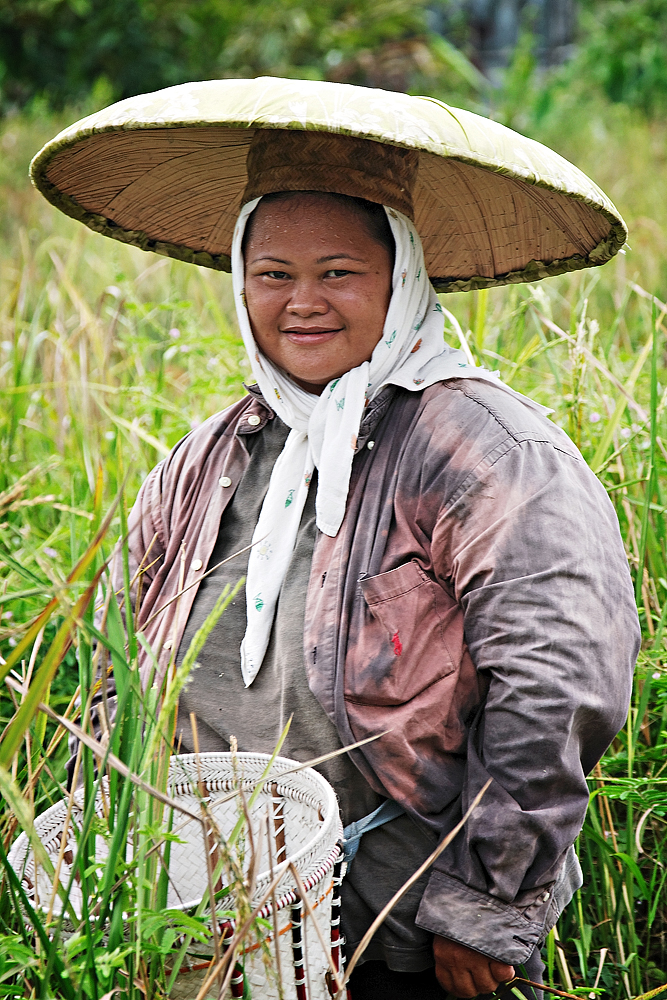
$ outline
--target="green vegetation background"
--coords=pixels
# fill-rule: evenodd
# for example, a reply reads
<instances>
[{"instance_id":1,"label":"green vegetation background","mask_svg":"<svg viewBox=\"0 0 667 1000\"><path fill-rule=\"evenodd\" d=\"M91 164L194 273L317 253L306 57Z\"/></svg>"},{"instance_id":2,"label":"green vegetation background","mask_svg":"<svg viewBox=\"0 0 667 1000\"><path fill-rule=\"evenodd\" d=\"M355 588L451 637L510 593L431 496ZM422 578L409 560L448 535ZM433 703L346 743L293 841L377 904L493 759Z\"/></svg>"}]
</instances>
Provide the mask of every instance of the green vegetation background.
<instances>
[{"instance_id":1,"label":"green vegetation background","mask_svg":"<svg viewBox=\"0 0 667 1000\"><path fill-rule=\"evenodd\" d=\"M250 3L225 0L0 0L0 355L0 650L6 658L49 598L57 595L62 616L49 625L20 677L37 669L61 619L82 591L64 581L126 477L125 498L129 506L145 474L189 429L239 396L248 370L237 332L228 277L136 251L86 231L48 206L27 184L27 166L37 149L65 124L117 98L194 78L268 73L369 83L390 80L490 115L550 145L592 175L618 205L630 227L629 251L601 269L489 292L441 297L452 316L447 336L458 343L457 322L476 357L517 388L554 407L553 419L569 432L604 483L617 510L635 583L644 639L629 722L591 779L592 804L579 846L586 882L546 945L549 980L565 989L614 997L635 996L667 982L667 841L667 667L666 421L667 213L667 59L667 0L589 0L580 4L580 45L571 63L548 74L535 69L530 32L524 31L502 89L492 91L469 60L465 21L452 20L454 46L430 33L427 5L413 0L275 0ZM66 749L62 741L41 770L37 766L53 728L37 718L14 761L13 773L37 813L59 797ZM15 987L16 916L0 893L0 996L23 996ZM62 711L79 680L72 648L51 685L50 704ZM11 695L0 693L1 725L16 717ZM4 805L2 837L11 840L11 815ZM120 532L120 514L112 524L106 549Z\"/></svg>"}]
</instances>

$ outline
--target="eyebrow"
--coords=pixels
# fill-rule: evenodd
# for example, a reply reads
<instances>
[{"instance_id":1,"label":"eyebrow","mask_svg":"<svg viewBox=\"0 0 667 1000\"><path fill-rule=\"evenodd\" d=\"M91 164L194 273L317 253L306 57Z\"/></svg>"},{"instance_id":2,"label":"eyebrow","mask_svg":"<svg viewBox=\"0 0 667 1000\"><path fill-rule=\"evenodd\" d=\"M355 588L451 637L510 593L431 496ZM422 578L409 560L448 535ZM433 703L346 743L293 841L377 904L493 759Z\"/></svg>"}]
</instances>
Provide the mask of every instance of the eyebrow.
<instances>
[{"instance_id":1,"label":"eyebrow","mask_svg":"<svg viewBox=\"0 0 667 1000\"><path fill-rule=\"evenodd\" d=\"M355 261L360 263L364 263L364 260L361 258L357 258L349 254L341 253L343 254L336 254L323 257L320 258L315 262L319 264L327 262L338 259L342 259Z\"/></svg>"},{"instance_id":2,"label":"eyebrow","mask_svg":"<svg viewBox=\"0 0 667 1000\"><path fill-rule=\"evenodd\" d=\"M343 253L325 256L317 259L315 263L320 264L336 260L349 260L361 263L365 263L364 259L353 257L352 255ZM260 257L254 259L251 263L258 263L262 261L270 261L283 264L290 266L293 266L293 262L284 259L271 257L269 255Z\"/></svg>"}]
</instances>

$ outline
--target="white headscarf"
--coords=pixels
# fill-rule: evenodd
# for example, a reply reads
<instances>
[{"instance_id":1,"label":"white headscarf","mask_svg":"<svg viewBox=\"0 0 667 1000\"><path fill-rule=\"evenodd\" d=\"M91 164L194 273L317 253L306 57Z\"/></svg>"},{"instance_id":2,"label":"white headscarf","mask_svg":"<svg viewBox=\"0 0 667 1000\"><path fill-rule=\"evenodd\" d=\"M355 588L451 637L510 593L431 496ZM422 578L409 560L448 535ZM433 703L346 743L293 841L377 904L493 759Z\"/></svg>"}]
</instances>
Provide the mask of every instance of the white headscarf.
<instances>
[{"instance_id":1,"label":"white headscarf","mask_svg":"<svg viewBox=\"0 0 667 1000\"><path fill-rule=\"evenodd\" d=\"M391 208L385 208L395 243L392 294L382 333L370 359L329 383L319 397L304 390L259 351L252 333L245 302L242 242L247 220L261 199L256 199L243 206L235 227L232 249L233 291L241 332L255 378L266 401L291 429L284 447L273 468L270 483L254 533L246 580L247 628L241 647L242 674L246 687L251 685L261 666L269 641L277 602L293 550L314 467L318 470L316 521L318 529L329 536L336 536L345 514L353 458L364 407L386 385L393 384L415 392L451 377L480 379L490 381L541 412L546 410L503 384L495 374L469 364L464 353L444 344L444 315L426 271L421 240L411 220Z\"/></svg>"}]
</instances>

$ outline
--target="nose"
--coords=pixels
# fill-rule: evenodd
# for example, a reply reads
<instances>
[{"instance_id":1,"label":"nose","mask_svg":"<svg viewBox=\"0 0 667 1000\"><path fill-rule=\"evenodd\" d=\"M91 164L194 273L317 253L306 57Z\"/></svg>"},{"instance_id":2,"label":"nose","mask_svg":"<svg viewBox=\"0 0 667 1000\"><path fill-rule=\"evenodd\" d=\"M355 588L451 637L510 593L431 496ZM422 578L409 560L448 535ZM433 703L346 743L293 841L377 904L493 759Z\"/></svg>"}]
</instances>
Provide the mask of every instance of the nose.
<instances>
[{"instance_id":1,"label":"nose","mask_svg":"<svg viewBox=\"0 0 667 1000\"><path fill-rule=\"evenodd\" d=\"M329 311L329 304L321 289L320 283L314 280L303 279L296 282L292 290L292 294L286 308L287 313L292 316L304 318L314 315L322 316Z\"/></svg>"}]
</instances>

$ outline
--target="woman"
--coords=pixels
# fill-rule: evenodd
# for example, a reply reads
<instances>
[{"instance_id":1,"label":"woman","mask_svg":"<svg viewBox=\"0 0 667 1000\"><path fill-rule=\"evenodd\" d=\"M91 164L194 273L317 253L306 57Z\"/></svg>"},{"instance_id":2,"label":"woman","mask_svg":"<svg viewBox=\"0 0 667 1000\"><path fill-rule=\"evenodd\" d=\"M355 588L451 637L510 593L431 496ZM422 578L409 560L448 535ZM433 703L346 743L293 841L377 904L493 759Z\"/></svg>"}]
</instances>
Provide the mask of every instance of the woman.
<instances>
[{"instance_id":1,"label":"woman","mask_svg":"<svg viewBox=\"0 0 667 1000\"><path fill-rule=\"evenodd\" d=\"M352 979L352 998L471 996L492 991L522 964L532 980L540 976L539 946L581 878L571 847L583 821L588 797L585 777L624 720L638 641L637 619L627 565L612 506L575 448L537 407L443 344L443 320L413 219L418 163L410 149L336 134L259 128L248 145L246 183L230 249L237 317L257 384L237 403L188 435L145 481L130 518L132 569L145 568L139 617L165 668L172 657L181 658L224 585L246 574L245 598L237 597L207 641L178 710L181 748L192 749L191 712L196 718L201 750L227 749L233 736L242 750L271 751L290 716L293 720L282 753L305 760L374 735L378 739L321 767L338 793L345 825L361 820L387 799L398 804L388 821L364 834L343 886L343 929L352 950L378 911L453 825L489 777L494 781L465 829L388 918Z\"/></svg>"}]
</instances>

